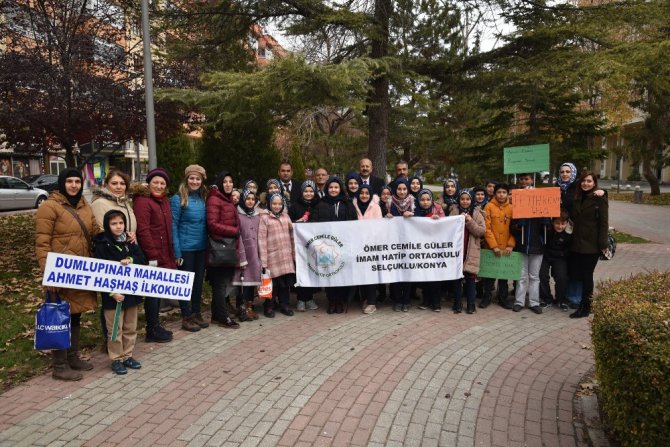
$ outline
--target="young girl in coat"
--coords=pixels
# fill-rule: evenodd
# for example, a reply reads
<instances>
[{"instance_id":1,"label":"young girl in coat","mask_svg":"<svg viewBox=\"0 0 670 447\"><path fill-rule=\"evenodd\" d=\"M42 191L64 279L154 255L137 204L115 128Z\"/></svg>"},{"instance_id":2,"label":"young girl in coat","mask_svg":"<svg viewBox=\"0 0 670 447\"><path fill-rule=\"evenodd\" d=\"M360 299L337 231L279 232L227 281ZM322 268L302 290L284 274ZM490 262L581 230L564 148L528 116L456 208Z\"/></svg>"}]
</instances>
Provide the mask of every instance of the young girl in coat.
<instances>
[{"instance_id":1,"label":"young girl in coat","mask_svg":"<svg viewBox=\"0 0 670 447\"><path fill-rule=\"evenodd\" d=\"M324 186L325 195L314 208L309 221L319 222L340 221L357 220L357 214L352 202L346 197L343 182L337 177L330 177L326 182ZM351 287L329 287L325 289L329 304L327 314L340 313L344 312L344 303L348 296Z\"/></svg>"},{"instance_id":2,"label":"young girl in coat","mask_svg":"<svg viewBox=\"0 0 670 447\"><path fill-rule=\"evenodd\" d=\"M407 179L403 178L398 178L392 183L391 187L393 192L389 208L389 212L386 217L410 217L414 216L415 205L416 199L409 192L409 183ZM409 310L410 298L410 282L399 282L390 284L390 291L391 297L394 303L394 311L401 311L406 312Z\"/></svg>"},{"instance_id":3,"label":"young girl in coat","mask_svg":"<svg viewBox=\"0 0 670 447\"><path fill-rule=\"evenodd\" d=\"M453 179L447 179L444 184L443 189L443 197L444 211L446 215L451 215L451 208L458 207L459 201L460 185L457 180Z\"/></svg>"},{"instance_id":4,"label":"young girl in coat","mask_svg":"<svg viewBox=\"0 0 670 447\"><path fill-rule=\"evenodd\" d=\"M361 185L356 197L353 202L359 220L379 219L383 217L381 209L379 205L379 198L375 195L373 195L370 185ZM373 284L358 286L359 292L361 296L361 300L365 303L363 313L370 314L376 312L377 296L376 297L378 285Z\"/></svg>"},{"instance_id":5,"label":"young girl in coat","mask_svg":"<svg viewBox=\"0 0 670 447\"><path fill-rule=\"evenodd\" d=\"M465 216L463 257L464 263L463 270L467 303L466 313L470 314L475 314L476 279L479 268L480 259L481 239L486 234L486 227L485 220L481 212L479 207L474 206L474 201L471 193L466 190L462 190L459 196L459 202L457 207L452 207L450 215L455 216L461 214ZM461 279L453 280L455 296L454 295L453 309L454 313L462 313L462 296L463 288Z\"/></svg>"},{"instance_id":6,"label":"young girl in coat","mask_svg":"<svg viewBox=\"0 0 670 447\"><path fill-rule=\"evenodd\" d=\"M260 218L258 238L259 251L262 270L269 270L273 287L273 294L277 296L279 311L285 315L292 316L293 312L289 305L289 296L290 288L295 282L294 248L293 241L293 228L289 217L285 210L285 204L283 196L276 193L269 196L268 201L268 212L262 214ZM269 318L274 318L275 300L266 299L264 305L264 315Z\"/></svg>"},{"instance_id":7,"label":"young girl in coat","mask_svg":"<svg viewBox=\"0 0 670 447\"><path fill-rule=\"evenodd\" d=\"M318 201L316 184L311 180L307 180L301 184L301 196L295 201L291 203L289 210L289 216L294 223L300 223L309 222L312 210ZM297 301L297 305L296 310L302 312L306 310L315 310L319 308L312 296L317 289L312 287L296 287Z\"/></svg>"},{"instance_id":8,"label":"young girl in coat","mask_svg":"<svg viewBox=\"0 0 670 447\"><path fill-rule=\"evenodd\" d=\"M438 219L445 216L441 206L435 204L432 191L426 189L422 189L416 193L417 203L415 214L416 217L425 217L434 219ZM423 294L423 304L417 308L421 309L425 309L429 308L436 312L441 312L440 280L433 282L425 282L420 284Z\"/></svg>"},{"instance_id":9,"label":"young girl in coat","mask_svg":"<svg viewBox=\"0 0 670 447\"><path fill-rule=\"evenodd\" d=\"M260 223L260 215L256 193L245 189L242 193L237 209L240 221L240 233L238 250L240 261L240 267L236 269L232 283L237 289L236 306L238 310L238 321L249 321L259 319L253 306L255 287L261 285L261 264L258 249L258 235Z\"/></svg>"},{"instance_id":10,"label":"young girl in coat","mask_svg":"<svg viewBox=\"0 0 670 447\"><path fill-rule=\"evenodd\" d=\"M118 375L123 375L127 373L127 368L140 369L142 364L133 358L133 353L136 342L137 334L138 305L142 302L142 298L138 296L102 292L102 306L104 310L105 322L109 338L107 342L107 350L111 363L111 370ZM113 261L119 261L122 265L147 263L143 253L137 244L128 242L126 231L126 217L124 213L118 210L111 210L104 215L103 222L104 232L98 235L95 240L95 258ZM116 339L110 339L113 333L115 312L117 303L122 303L118 330Z\"/></svg>"}]
</instances>

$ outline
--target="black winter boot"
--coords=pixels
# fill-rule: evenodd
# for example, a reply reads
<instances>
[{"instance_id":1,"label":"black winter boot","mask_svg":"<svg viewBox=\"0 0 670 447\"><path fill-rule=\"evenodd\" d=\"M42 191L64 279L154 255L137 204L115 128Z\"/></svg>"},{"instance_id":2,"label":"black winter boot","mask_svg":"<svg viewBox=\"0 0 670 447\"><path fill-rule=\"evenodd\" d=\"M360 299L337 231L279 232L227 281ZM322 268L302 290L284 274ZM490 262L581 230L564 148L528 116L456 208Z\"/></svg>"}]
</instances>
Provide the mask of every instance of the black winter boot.
<instances>
[{"instance_id":1,"label":"black winter boot","mask_svg":"<svg viewBox=\"0 0 670 447\"><path fill-rule=\"evenodd\" d=\"M591 307L591 297L587 298L583 298L576 312L570 314L570 318L581 318L588 317L590 313Z\"/></svg>"}]
</instances>

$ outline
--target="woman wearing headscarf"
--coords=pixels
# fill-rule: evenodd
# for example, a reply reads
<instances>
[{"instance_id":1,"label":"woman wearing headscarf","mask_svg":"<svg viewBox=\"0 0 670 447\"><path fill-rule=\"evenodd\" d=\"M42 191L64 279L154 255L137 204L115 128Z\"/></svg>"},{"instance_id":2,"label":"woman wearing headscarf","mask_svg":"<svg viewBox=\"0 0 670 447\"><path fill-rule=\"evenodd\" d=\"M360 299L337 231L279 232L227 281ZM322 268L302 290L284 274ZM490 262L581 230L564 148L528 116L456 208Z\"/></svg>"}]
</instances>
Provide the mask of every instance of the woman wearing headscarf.
<instances>
[{"instance_id":1,"label":"woman wearing headscarf","mask_svg":"<svg viewBox=\"0 0 670 447\"><path fill-rule=\"evenodd\" d=\"M374 196L370 185L361 185L353 202L359 220L381 219L383 217L381 209L379 205L379 199L375 194ZM361 299L365 304L362 313L369 314L376 312L377 296L376 298L378 284L359 285L358 287Z\"/></svg>"},{"instance_id":2,"label":"woman wearing headscarf","mask_svg":"<svg viewBox=\"0 0 670 447\"><path fill-rule=\"evenodd\" d=\"M234 182L232 175L229 171L224 170L218 174L215 183L218 189L210 191L206 203L206 211L208 236L216 240L220 240L224 238L238 238L240 234L240 221L238 213L232 201L232 194ZM239 325L230 315L228 307L228 297L232 290L232 279L235 267L221 267L207 266L207 276L212 288L211 320L219 322L222 327L238 329Z\"/></svg>"},{"instance_id":3,"label":"woman wearing headscarf","mask_svg":"<svg viewBox=\"0 0 670 447\"><path fill-rule=\"evenodd\" d=\"M44 272L48 253L53 252L86 257L91 256L91 239L102 231L94 216L92 208L82 196L83 180L81 172L73 167L60 172L58 179L58 191L53 192L45 202L38 208L36 216L36 231L35 240L36 254L40 269ZM80 380L83 376L77 371L93 369L93 364L79 359L80 328L81 313L95 309L97 304L97 294L91 291L68 289L57 289L59 296L70 304L71 320L71 347L67 350L52 350L53 377L59 380L73 381Z\"/></svg>"},{"instance_id":4,"label":"woman wearing headscarf","mask_svg":"<svg viewBox=\"0 0 670 447\"><path fill-rule=\"evenodd\" d=\"M137 239L150 265L175 270L177 266L172 237L172 214L169 200L166 195L170 177L163 168L156 168L148 172L146 179L148 186L139 189L134 199L134 211L138 222ZM172 340L172 332L160 325L159 313L160 307L160 298L147 297L144 301L144 305L146 320L146 342L166 343Z\"/></svg>"},{"instance_id":5,"label":"woman wearing headscarf","mask_svg":"<svg viewBox=\"0 0 670 447\"><path fill-rule=\"evenodd\" d=\"M438 219L445 216L442 207L434 203L433 193L428 189L421 189L416 194L416 207L414 213L415 217L424 217L434 219ZM417 308L422 309L430 308L437 312L441 311L440 298L439 294L441 282L437 281L428 281L417 284L412 282L412 289L418 286L422 289L422 295L423 303Z\"/></svg>"},{"instance_id":6,"label":"woman wearing headscarf","mask_svg":"<svg viewBox=\"0 0 670 447\"><path fill-rule=\"evenodd\" d=\"M419 191L423 190L424 189L422 180L417 176L413 176L408 179L409 183L409 190L410 194L416 198L417 198Z\"/></svg>"},{"instance_id":7,"label":"woman wearing headscarf","mask_svg":"<svg viewBox=\"0 0 670 447\"><path fill-rule=\"evenodd\" d=\"M571 210L575 194L575 181L577 177L577 168L573 163L565 162L559 166L559 175L556 181L556 185L561 189L561 206L569 211Z\"/></svg>"},{"instance_id":8,"label":"woman wearing headscarf","mask_svg":"<svg viewBox=\"0 0 670 447\"><path fill-rule=\"evenodd\" d=\"M269 205L267 201L270 195L277 193L284 199L285 211L288 211L290 200L290 195L285 189L283 184L280 180L273 178L266 181L266 191L260 193L259 198L259 206L263 209L268 209Z\"/></svg>"},{"instance_id":9,"label":"woman wearing headscarf","mask_svg":"<svg viewBox=\"0 0 670 447\"><path fill-rule=\"evenodd\" d=\"M341 180L338 177L332 176L325 182L324 189L325 194L314 208L309 221L319 222L342 221L357 220L357 216L355 208L352 203L346 196L344 186ZM330 287L325 289L329 304L327 314L344 312L344 302L348 296L350 287Z\"/></svg>"},{"instance_id":10,"label":"woman wearing headscarf","mask_svg":"<svg viewBox=\"0 0 670 447\"><path fill-rule=\"evenodd\" d=\"M206 263L207 233L205 200L207 196L207 188L205 184L206 170L198 164L186 166L184 179L180 185L177 194L173 195L170 201L172 216L172 229L174 253L180 270L194 272L194 279L192 293L190 301L183 300L179 301L182 317L182 329L192 332L196 332L210 325L202 318L201 308L202 292Z\"/></svg>"}]
</instances>

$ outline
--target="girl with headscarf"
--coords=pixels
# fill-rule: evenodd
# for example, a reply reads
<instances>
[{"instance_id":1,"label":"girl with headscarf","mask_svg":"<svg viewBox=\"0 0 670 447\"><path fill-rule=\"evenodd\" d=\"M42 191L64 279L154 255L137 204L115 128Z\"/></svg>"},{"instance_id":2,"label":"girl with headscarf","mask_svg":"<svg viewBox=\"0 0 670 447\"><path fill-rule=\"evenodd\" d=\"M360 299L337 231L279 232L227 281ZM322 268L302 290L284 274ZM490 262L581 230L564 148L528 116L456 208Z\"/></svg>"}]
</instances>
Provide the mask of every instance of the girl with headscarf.
<instances>
[{"instance_id":1,"label":"girl with headscarf","mask_svg":"<svg viewBox=\"0 0 670 447\"><path fill-rule=\"evenodd\" d=\"M337 177L332 176L325 182L324 189L325 194L314 208L309 221L320 222L358 220L355 208L350 200L346 197L342 181ZM348 297L350 287L330 287L325 289L329 304L327 314L340 313L344 312L344 302Z\"/></svg>"},{"instance_id":2,"label":"girl with headscarf","mask_svg":"<svg viewBox=\"0 0 670 447\"><path fill-rule=\"evenodd\" d=\"M421 179L417 176L414 176L409 178L409 190L410 194L416 198L417 198L418 193L423 189L423 183Z\"/></svg>"},{"instance_id":3,"label":"girl with headscarf","mask_svg":"<svg viewBox=\"0 0 670 447\"><path fill-rule=\"evenodd\" d=\"M444 210L446 215L450 215L452 207L458 207L459 198L459 194L461 189L458 181L454 179L448 179L444 182L443 189L443 196Z\"/></svg>"},{"instance_id":4,"label":"girl with headscarf","mask_svg":"<svg viewBox=\"0 0 670 447\"><path fill-rule=\"evenodd\" d=\"M232 202L232 194L234 182L232 175L229 171L224 170L218 174L215 183L217 188L210 191L206 203L206 213L208 236L218 241L224 238L235 238L239 248L240 221L238 213ZM230 315L228 307L228 296L232 289L232 278L236 267L221 267L207 266L207 276L212 288L211 320L219 322L220 326L233 329L238 329L239 325Z\"/></svg>"},{"instance_id":5,"label":"girl with headscarf","mask_svg":"<svg viewBox=\"0 0 670 447\"><path fill-rule=\"evenodd\" d=\"M392 192L391 200L387 217L411 217L414 215L415 203L415 198L409 192L409 183L407 179L403 178L398 178L390 185Z\"/></svg>"},{"instance_id":6,"label":"girl with headscarf","mask_svg":"<svg viewBox=\"0 0 670 447\"><path fill-rule=\"evenodd\" d=\"M102 231L88 202L82 197L83 187L83 179L80 170L69 168L60 173L58 179L59 191L54 191L38 209L36 215L35 244L37 260L41 271L44 272L48 253L53 252L86 257L91 255L91 239ZM59 296L70 304L71 320L70 348L66 350L52 350L53 379L72 381L80 380L83 375L77 371L93 369L93 365L79 358L80 327L81 313L96 309L97 301L97 294L91 291L48 287L51 292L58 292Z\"/></svg>"},{"instance_id":7,"label":"girl with headscarf","mask_svg":"<svg viewBox=\"0 0 670 447\"><path fill-rule=\"evenodd\" d=\"M463 268L467 306L466 310L469 315L475 313L476 279L479 268L480 260L481 240L486 232L486 227L485 220L480 207L474 206L474 202L472 194L469 191L465 190L459 194L459 201L457 207L452 207L451 216L461 215L465 215L465 221L463 255L462 259L464 263ZM462 313L462 306L463 280L459 279L451 282L454 287L454 300L452 310L456 313Z\"/></svg>"},{"instance_id":8,"label":"girl with headscarf","mask_svg":"<svg viewBox=\"0 0 670 447\"><path fill-rule=\"evenodd\" d=\"M346 175L345 181L346 191L346 196L353 200L356 196L359 189L363 182L359 174L355 172L351 172Z\"/></svg>"},{"instance_id":9,"label":"girl with headscarf","mask_svg":"<svg viewBox=\"0 0 670 447\"><path fill-rule=\"evenodd\" d=\"M390 204L391 200L392 193L391 189L388 185L382 186L382 189L379 198L379 202L380 208L382 212L382 216L386 217L389 213Z\"/></svg>"},{"instance_id":10,"label":"girl with headscarf","mask_svg":"<svg viewBox=\"0 0 670 447\"><path fill-rule=\"evenodd\" d=\"M312 222L311 214L313 208L319 200L317 193L317 188L315 182L311 180L306 180L301 185L301 194L299 198L291 203L289 210L289 216L294 223ZM308 310L315 310L319 308L312 296L317 289L312 287L296 287L297 301L297 305L296 309L301 312Z\"/></svg>"},{"instance_id":11,"label":"girl with headscarf","mask_svg":"<svg viewBox=\"0 0 670 447\"><path fill-rule=\"evenodd\" d=\"M391 202L389 208L389 212L386 217L392 218L395 217L404 217L406 218L414 216L415 205L416 199L409 192L409 183L407 179L403 178L397 178L391 185L393 193L391 197ZM390 283L390 294L394 304L394 311L401 311L406 312L409 310L411 283L407 282Z\"/></svg>"},{"instance_id":12,"label":"girl with headscarf","mask_svg":"<svg viewBox=\"0 0 670 447\"><path fill-rule=\"evenodd\" d=\"M556 185L561 189L561 206L569 211L571 210L574 201L575 189L575 181L577 177L577 168L573 163L565 162L560 165L559 170L559 175L556 181Z\"/></svg>"},{"instance_id":13,"label":"girl with headscarf","mask_svg":"<svg viewBox=\"0 0 670 447\"><path fill-rule=\"evenodd\" d=\"M261 215L259 224L258 245L262 271L268 270L272 279L273 293L278 299L278 310L286 316L290 316L294 314L289 305L290 288L295 282L294 246L293 241L293 225L288 215L285 211L285 202L281 194L275 193L268 197L268 211ZM264 315L270 319L276 315L274 311L277 306L272 299L266 299L264 303Z\"/></svg>"},{"instance_id":14,"label":"girl with headscarf","mask_svg":"<svg viewBox=\"0 0 670 447\"><path fill-rule=\"evenodd\" d=\"M277 179L272 178L266 181L266 191L259 195L259 206L263 209L269 209L268 199L270 195L277 193L283 198L284 202L284 208L287 212L290 200L290 194L286 191L282 182Z\"/></svg>"},{"instance_id":15,"label":"girl with headscarf","mask_svg":"<svg viewBox=\"0 0 670 447\"><path fill-rule=\"evenodd\" d=\"M140 189L134 197L134 212L136 216L138 225L137 232L137 239L150 265L170 269L176 269L177 265L174 251L172 227L172 216L169 199L167 197L167 190L170 180L168 173L162 168L157 168L149 171L146 179L148 186ZM164 343L172 340L172 332L164 328L160 323L159 315L160 307L160 298L147 297L144 301L144 305L146 320L146 341L151 342Z\"/></svg>"},{"instance_id":16,"label":"girl with headscarf","mask_svg":"<svg viewBox=\"0 0 670 447\"><path fill-rule=\"evenodd\" d=\"M438 219L445 216L442 207L435 204L432 191L425 189L421 189L416 194L417 204L414 215L417 217L425 217L434 219ZM429 308L436 312L441 311L440 281L433 281L429 282L424 282L417 285L422 291L423 304L417 307L420 309L425 309Z\"/></svg>"},{"instance_id":17,"label":"girl with headscarf","mask_svg":"<svg viewBox=\"0 0 670 447\"><path fill-rule=\"evenodd\" d=\"M198 165L190 165L185 168L185 176L179 187L177 194L173 195L170 201L172 216L172 230L174 251L179 270L194 272L194 279L191 300L178 300L182 316L182 329L192 332L196 332L210 325L204 321L201 311L202 291L206 265L207 232L206 217L206 206L207 188L205 184L206 176L205 169Z\"/></svg>"},{"instance_id":18,"label":"girl with headscarf","mask_svg":"<svg viewBox=\"0 0 670 447\"><path fill-rule=\"evenodd\" d=\"M379 198L373 194L370 185L361 185L353 202L359 220L379 219L383 217L381 209L379 205ZM365 304L363 311L364 314L370 314L376 312L376 296L377 284L370 284L368 285L362 285L358 286L359 291L362 300Z\"/></svg>"},{"instance_id":19,"label":"girl with headscarf","mask_svg":"<svg viewBox=\"0 0 670 447\"><path fill-rule=\"evenodd\" d=\"M261 264L258 251L258 235L260 220L260 212L258 206L258 201L256 193L250 190L244 189L241 194L240 202L237 207L240 223L240 235L239 242L240 266L235 271L232 284L237 287L237 294L236 303L239 321L250 321L258 318L253 306L255 287L261 285Z\"/></svg>"},{"instance_id":20,"label":"girl with headscarf","mask_svg":"<svg viewBox=\"0 0 670 447\"><path fill-rule=\"evenodd\" d=\"M301 185L301 194L299 198L291 203L289 210L289 215L293 223L294 222L308 222L313 207L319 200L317 193L317 188L315 182L311 180L306 180Z\"/></svg>"}]
</instances>

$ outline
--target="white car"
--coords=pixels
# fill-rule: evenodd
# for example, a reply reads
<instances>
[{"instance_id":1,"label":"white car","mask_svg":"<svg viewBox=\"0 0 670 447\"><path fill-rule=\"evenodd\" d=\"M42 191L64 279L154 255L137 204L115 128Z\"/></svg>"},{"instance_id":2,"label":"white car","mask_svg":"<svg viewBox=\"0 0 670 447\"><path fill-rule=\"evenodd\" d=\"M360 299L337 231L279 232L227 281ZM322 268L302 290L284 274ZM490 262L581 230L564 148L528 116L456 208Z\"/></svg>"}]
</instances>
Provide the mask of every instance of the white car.
<instances>
[{"instance_id":1,"label":"white car","mask_svg":"<svg viewBox=\"0 0 670 447\"><path fill-rule=\"evenodd\" d=\"M9 176L0 176L0 210L12 210L38 208L48 197L49 193L46 191L32 186L18 178Z\"/></svg>"}]
</instances>

